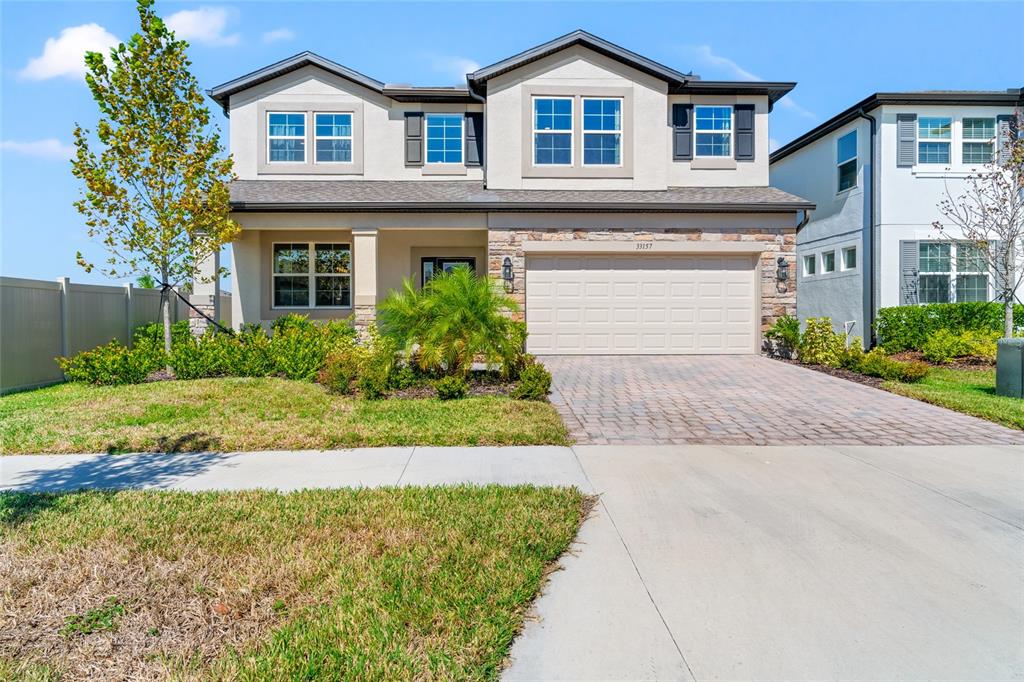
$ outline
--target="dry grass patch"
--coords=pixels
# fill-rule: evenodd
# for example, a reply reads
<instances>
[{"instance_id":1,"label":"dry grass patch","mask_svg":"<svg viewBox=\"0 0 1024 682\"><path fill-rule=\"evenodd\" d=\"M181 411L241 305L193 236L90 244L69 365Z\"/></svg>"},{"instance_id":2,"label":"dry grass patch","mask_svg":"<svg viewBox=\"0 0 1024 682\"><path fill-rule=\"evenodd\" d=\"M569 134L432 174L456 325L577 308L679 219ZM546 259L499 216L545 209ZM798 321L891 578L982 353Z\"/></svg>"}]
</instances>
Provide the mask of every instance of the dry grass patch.
<instances>
[{"instance_id":1,"label":"dry grass patch","mask_svg":"<svg viewBox=\"0 0 1024 682\"><path fill-rule=\"evenodd\" d=\"M557 412L546 402L518 401L503 397L477 397L454 401L423 399L371 401L329 394L317 384L273 378L224 378L106 387L66 384L0 398L0 453L42 453L294 449L321 449L364 446L437 445L501 445L568 444L568 434Z\"/></svg>"},{"instance_id":2,"label":"dry grass patch","mask_svg":"<svg viewBox=\"0 0 1024 682\"><path fill-rule=\"evenodd\" d=\"M494 679L549 566L570 544L590 501L573 488L467 487L324 491L214 493L140 492L0 495L0 676L33 679L254 679Z\"/></svg>"}]
</instances>

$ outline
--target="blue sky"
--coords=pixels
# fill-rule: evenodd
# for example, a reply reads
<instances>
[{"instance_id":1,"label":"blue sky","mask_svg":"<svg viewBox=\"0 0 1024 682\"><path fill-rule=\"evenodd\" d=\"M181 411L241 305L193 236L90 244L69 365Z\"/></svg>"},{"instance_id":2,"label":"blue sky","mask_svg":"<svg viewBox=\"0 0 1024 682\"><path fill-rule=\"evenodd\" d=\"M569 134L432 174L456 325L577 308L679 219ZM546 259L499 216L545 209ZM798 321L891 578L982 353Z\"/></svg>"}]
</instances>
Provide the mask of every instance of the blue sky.
<instances>
[{"instance_id":1,"label":"blue sky","mask_svg":"<svg viewBox=\"0 0 1024 682\"><path fill-rule=\"evenodd\" d=\"M1001 89L1024 86L1024 42L1019 31L998 31L997 26L1024 25L1024 3L772 3L438 3L232 2L158 2L157 11L190 43L194 71L205 89L303 50L311 50L382 81L445 85L463 82L463 74L580 27L671 67L715 79L798 81L796 90L776 107L771 122L771 137L778 146L874 91L937 89ZM138 26L133 2L18 2L0 1L0 184L0 271L3 275L52 279L66 274L77 281L106 282L102 274L87 274L73 262L76 249L101 260L103 249L87 240L84 225L72 205L79 189L67 162L74 122L93 126L97 112L81 76L79 55L86 48L126 39ZM228 122L217 112L222 128Z\"/></svg>"}]
</instances>

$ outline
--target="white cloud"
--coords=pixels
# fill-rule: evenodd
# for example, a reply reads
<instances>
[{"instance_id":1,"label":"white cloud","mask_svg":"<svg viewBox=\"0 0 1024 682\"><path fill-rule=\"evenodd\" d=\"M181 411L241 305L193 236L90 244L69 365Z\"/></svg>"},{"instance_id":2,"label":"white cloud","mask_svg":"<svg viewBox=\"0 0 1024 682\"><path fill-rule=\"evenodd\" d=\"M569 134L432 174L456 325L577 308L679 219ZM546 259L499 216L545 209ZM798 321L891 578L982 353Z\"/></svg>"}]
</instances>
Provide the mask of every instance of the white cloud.
<instances>
[{"instance_id":1,"label":"white cloud","mask_svg":"<svg viewBox=\"0 0 1024 682\"><path fill-rule=\"evenodd\" d=\"M86 72L84 56L87 51L99 52L106 55L111 47L117 45L120 41L103 27L94 23L64 28L58 38L47 38L41 55L30 59L26 66L19 72L20 77L31 80L44 80L61 76L80 80Z\"/></svg>"},{"instance_id":2,"label":"white cloud","mask_svg":"<svg viewBox=\"0 0 1024 682\"><path fill-rule=\"evenodd\" d=\"M745 69L734 61L721 55L715 54L710 45L701 45L686 48L693 58L708 67L727 74L732 78L739 80L760 81L764 79ZM805 118L817 118L816 114L800 106L789 94L776 103Z\"/></svg>"},{"instance_id":3,"label":"white cloud","mask_svg":"<svg viewBox=\"0 0 1024 682\"><path fill-rule=\"evenodd\" d=\"M75 150L73 146L63 144L53 137L34 141L25 141L5 140L0 143L0 149L31 157L54 160L69 160L74 156Z\"/></svg>"},{"instance_id":4,"label":"white cloud","mask_svg":"<svg viewBox=\"0 0 1024 682\"><path fill-rule=\"evenodd\" d=\"M182 10L171 15L165 19L165 23L175 34L177 38L191 42L200 43L212 46L230 46L237 45L240 41L239 33L224 34L232 14L227 8L219 7L201 7L194 10Z\"/></svg>"},{"instance_id":5,"label":"white cloud","mask_svg":"<svg viewBox=\"0 0 1024 682\"><path fill-rule=\"evenodd\" d=\"M277 29L271 30L262 34L262 42L267 43L273 43L293 40L296 36L295 32L290 29L282 27Z\"/></svg>"},{"instance_id":6,"label":"white cloud","mask_svg":"<svg viewBox=\"0 0 1024 682\"><path fill-rule=\"evenodd\" d=\"M431 57L430 56L432 69L458 83L464 83L466 74L479 70L480 65L472 59L456 56L442 56L436 55Z\"/></svg>"}]
</instances>

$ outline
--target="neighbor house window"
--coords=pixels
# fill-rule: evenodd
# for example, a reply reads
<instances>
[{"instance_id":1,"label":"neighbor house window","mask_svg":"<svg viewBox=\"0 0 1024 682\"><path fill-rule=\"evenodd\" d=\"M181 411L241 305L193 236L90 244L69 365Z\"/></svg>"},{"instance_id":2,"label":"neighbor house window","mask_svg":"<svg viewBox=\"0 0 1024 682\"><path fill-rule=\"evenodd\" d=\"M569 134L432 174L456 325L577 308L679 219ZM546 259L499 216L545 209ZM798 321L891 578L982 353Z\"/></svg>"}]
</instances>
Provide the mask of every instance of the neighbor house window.
<instances>
[{"instance_id":1,"label":"neighbor house window","mask_svg":"<svg viewBox=\"0 0 1024 682\"><path fill-rule=\"evenodd\" d=\"M696 106L695 114L696 157L732 157L732 115L733 111L731 106Z\"/></svg>"},{"instance_id":2,"label":"neighbor house window","mask_svg":"<svg viewBox=\"0 0 1024 682\"><path fill-rule=\"evenodd\" d=\"M268 112L268 162L277 162L301 163L305 162L305 113L282 113Z\"/></svg>"},{"instance_id":3,"label":"neighbor house window","mask_svg":"<svg viewBox=\"0 0 1024 682\"><path fill-rule=\"evenodd\" d=\"M837 139L837 165L838 187L839 192L856 187L857 181L857 131L855 130Z\"/></svg>"},{"instance_id":4,"label":"neighbor house window","mask_svg":"<svg viewBox=\"0 0 1024 682\"><path fill-rule=\"evenodd\" d=\"M920 117L918 121L918 164L950 164L950 145L952 125L952 119L947 117Z\"/></svg>"},{"instance_id":5,"label":"neighbor house window","mask_svg":"<svg viewBox=\"0 0 1024 682\"><path fill-rule=\"evenodd\" d=\"M352 163L352 113L315 113L315 163Z\"/></svg>"},{"instance_id":6,"label":"neighbor house window","mask_svg":"<svg viewBox=\"0 0 1024 682\"><path fill-rule=\"evenodd\" d=\"M622 99L603 99L583 98L583 165L621 165Z\"/></svg>"},{"instance_id":7,"label":"neighbor house window","mask_svg":"<svg viewBox=\"0 0 1024 682\"><path fill-rule=\"evenodd\" d=\"M296 243L278 243L273 245L273 266L272 270L273 306L278 308L337 307L349 307L351 303L351 245L344 243L300 242Z\"/></svg>"},{"instance_id":8,"label":"neighbor house window","mask_svg":"<svg viewBox=\"0 0 1024 682\"><path fill-rule=\"evenodd\" d=\"M964 164L987 164L992 162L993 156L993 144L995 136L995 118L963 118L963 135L962 152Z\"/></svg>"},{"instance_id":9,"label":"neighbor house window","mask_svg":"<svg viewBox=\"0 0 1024 682\"><path fill-rule=\"evenodd\" d=\"M534 98L534 127L533 131L534 145L534 165L572 165L573 109L573 100L569 98Z\"/></svg>"},{"instance_id":10,"label":"neighbor house window","mask_svg":"<svg viewBox=\"0 0 1024 682\"><path fill-rule=\"evenodd\" d=\"M822 265L822 273L825 274L834 272L836 264L836 255L834 251L830 251L821 253Z\"/></svg>"},{"instance_id":11,"label":"neighbor house window","mask_svg":"<svg viewBox=\"0 0 1024 682\"><path fill-rule=\"evenodd\" d=\"M812 254L803 256L804 272L804 276L811 276L816 274L816 256Z\"/></svg>"},{"instance_id":12,"label":"neighbor house window","mask_svg":"<svg viewBox=\"0 0 1024 682\"><path fill-rule=\"evenodd\" d=\"M464 116L460 113L453 113L449 114L426 114L427 136L427 163L444 163L461 164L463 160L463 128Z\"/></svg>"},{"instance_id":13,"label":"neighbor house window","mask_svg":"<svg viewBox=\"0 0 1024 682\"><path fill-rule=\"evenodd\" d=\"M857 250L855 246L847 247L842 250L842 270L851 270L856 268L857 264Z\"/></svg>"},{"instance_id":14,"label":"neighbor house window","mask_svg":"<svg viewBox=\"0 0 1024 682\"><path fill-rule=\"evenodd\" d=\"M936 303L982 301L989 301L987 267L982 253L976 245L968 243L922 242L919 246L919 303Z\"/></svg>"}]
</instances>

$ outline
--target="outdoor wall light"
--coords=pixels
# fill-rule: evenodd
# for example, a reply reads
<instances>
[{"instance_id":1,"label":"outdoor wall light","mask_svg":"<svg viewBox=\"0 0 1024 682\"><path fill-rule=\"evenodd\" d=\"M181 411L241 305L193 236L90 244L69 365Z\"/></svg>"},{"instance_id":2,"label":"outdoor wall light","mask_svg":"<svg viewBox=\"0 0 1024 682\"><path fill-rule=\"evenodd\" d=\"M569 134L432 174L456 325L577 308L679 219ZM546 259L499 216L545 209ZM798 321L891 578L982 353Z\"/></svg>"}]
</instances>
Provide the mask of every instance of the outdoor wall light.
<instances>
[{"instance_id":1,"label":"outdoor wall light","mask_svg":"<svg viewBox=\"0 0 1024 682\"><path fill-rule=\"evenodd\" d=\"M789 262L783 257L777 257L777 278L779 282L784 282L788 281L789 271Z\"/></svg>"},{"instance_id":2,"label":"outdoor wall light","mask_svg":"<svg viewBox=\"0 0 1024 682\"><path fill-rule=\"evenodd\" d=\"M502 270L502 279L504 282L505 287L508 292L511 292L513 288L514 276L511 258L507 256L503 259Z\"/></svg>"}]
</instances>

